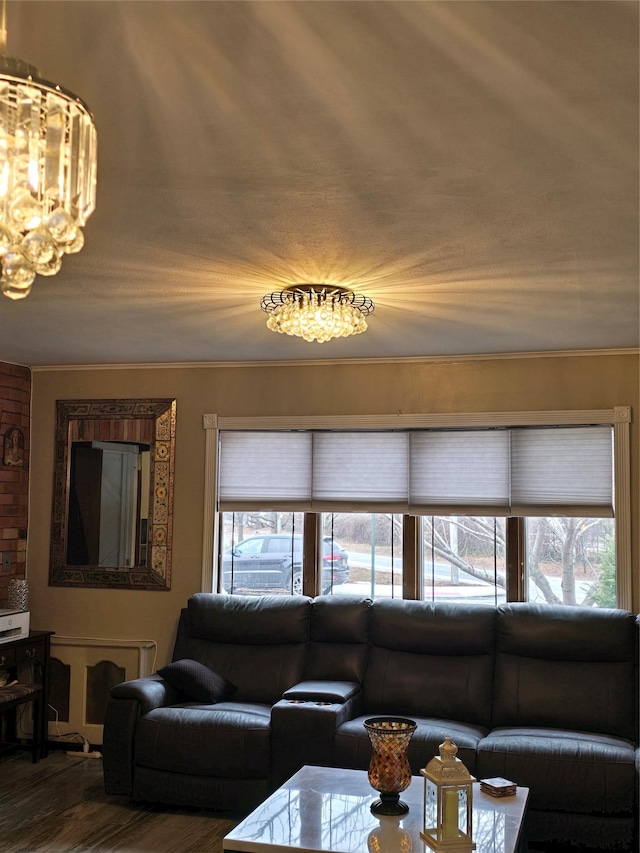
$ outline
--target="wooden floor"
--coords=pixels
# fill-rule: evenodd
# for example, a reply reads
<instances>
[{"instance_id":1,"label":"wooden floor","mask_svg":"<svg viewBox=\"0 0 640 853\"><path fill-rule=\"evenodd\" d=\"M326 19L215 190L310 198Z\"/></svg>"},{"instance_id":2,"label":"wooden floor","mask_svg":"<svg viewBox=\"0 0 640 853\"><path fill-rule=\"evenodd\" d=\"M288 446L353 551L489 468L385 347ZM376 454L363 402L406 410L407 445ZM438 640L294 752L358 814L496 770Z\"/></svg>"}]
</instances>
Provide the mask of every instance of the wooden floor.
<instances>
[{"instance_id":1,"label":"wooden floor","mask_svg":"<svg viewBox=\"0 0 640 853\"><path fill-rule=\"evenodd\" d=\"M110 796L104 794L101 759L80 759L68 757L63 751L57 750L33 766L28 753L19 753L0 759L0 850L4 853L82 853L86 851L138 853L222 853L222 838L239 822L240 816L233 817L198 809L147 807L131 804L126 798Z\"/></svg>"},{"instance_id":2,"label":"wooden floor","mask_svg":"<svg viewBox=\"0 0 640 853\"><path fill-rule=\"evenodd\" d=\"M102 760L70 758L61 750L55 750L34 766L27 751L0 758L0 853L151 853L222 853L222 839L243 817L205 810L133 804L125 797L108 796L104 793ZM529 846L528 853L544 853Z\"/></svg>"}]
</instances>

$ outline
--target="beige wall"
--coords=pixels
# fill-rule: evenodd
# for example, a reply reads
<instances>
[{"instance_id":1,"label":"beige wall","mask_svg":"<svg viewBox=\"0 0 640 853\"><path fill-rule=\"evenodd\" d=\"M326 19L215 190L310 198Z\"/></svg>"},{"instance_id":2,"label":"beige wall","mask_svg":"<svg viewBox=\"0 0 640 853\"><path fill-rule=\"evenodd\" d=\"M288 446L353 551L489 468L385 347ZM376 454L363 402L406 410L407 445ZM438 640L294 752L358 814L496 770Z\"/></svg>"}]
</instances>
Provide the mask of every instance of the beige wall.
<instances>
[{"instance_id":1,"label":"beige wall","mask_svg":"<svg viewBox=\"0 0 640 853\"><path fill-rule=\"evenodd\" d=\"M204 457L203 413L224 416L288 415L353 415L611 408L619 404L632 406L632 504L634 587L634 608L637 613L640 594L638 513L640 504L638 466L640 455L638 416L640 380L638 355L631 354L454 361L446 363L410 362L197 367L90 370L33 370L30 513L27 562L31 593L32 626L66 636L157 640L160 666L170 657L179 610L200 586L203 519ZM172 588L166 592L56 588L48 586L49 531L52 491L55 400L76 398L171 397L177 398L177 433Z\"/></svg>"}]
</instances>

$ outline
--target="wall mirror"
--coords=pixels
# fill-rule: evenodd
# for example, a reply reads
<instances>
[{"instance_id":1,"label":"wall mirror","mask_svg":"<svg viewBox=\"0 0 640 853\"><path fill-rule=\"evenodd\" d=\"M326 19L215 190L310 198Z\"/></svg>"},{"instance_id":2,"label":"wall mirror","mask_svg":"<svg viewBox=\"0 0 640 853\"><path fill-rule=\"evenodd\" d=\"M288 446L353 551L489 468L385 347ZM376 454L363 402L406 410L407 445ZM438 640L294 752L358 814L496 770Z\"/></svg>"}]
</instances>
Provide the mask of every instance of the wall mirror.
<instances>
[{"instance_id":1,"label":"wall mirror","mask_svg":"<svg viewBox=\"0 0 640 853\"><path fill-rule=\"evenodd\" d=\"M166 590L170 588L171 568L176 401L171 399L120 399L116 400L57 400L56 405L54 476L49 585L59 586Z\"/></svg>"}]
</instances>

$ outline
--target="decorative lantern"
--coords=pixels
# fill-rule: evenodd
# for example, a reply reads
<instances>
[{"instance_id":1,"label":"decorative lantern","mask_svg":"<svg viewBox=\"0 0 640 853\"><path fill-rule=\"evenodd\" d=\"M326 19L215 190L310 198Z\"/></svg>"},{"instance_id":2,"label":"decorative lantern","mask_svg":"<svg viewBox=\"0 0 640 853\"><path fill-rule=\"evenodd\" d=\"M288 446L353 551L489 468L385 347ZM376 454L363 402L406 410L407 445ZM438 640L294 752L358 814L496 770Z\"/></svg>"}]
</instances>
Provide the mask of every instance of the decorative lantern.
<instances>
[{"instance_id":1,"label":"decorative lantern","mask_svg":"<svg viewBox=\"0 0 640 853\"><path fill-rule=\"evenodd\" d=\"M424 778L424 795L423 828L420 834L422 839L437 853L455 852L462 853L474 850L476 846L472 839L472 786L476 779L472 777L462 761L456 757L458 746L447 736L439 748L439 756L435 756L420 773Z\"/></svg>"}]
</instances>

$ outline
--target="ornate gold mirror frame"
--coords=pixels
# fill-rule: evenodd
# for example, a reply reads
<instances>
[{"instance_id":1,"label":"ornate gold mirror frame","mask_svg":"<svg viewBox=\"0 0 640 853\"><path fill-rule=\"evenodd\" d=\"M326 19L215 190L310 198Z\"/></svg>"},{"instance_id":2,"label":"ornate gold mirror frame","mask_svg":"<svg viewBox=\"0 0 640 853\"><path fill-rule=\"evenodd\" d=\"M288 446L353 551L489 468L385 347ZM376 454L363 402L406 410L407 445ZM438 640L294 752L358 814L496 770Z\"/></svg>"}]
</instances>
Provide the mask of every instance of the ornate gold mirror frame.
<instances>
[{"instance_id":1,"label":"ornate gold mirror frame","mask_svg":"<svg viewBox=\"0 0 640 853\"><path fill-rule=\"evenodd\" d=\"M170 590L171 569L176 406L175 399L113 399L109 400L57 400L56 407L54 473L49 585L54 586ZM71 447L74 441L93 441L144 442L150 446L149 508L146 564L123 567L103 567L96 565L67 565L67 544L69 513Z\"/></svg>"}]
</instances>

